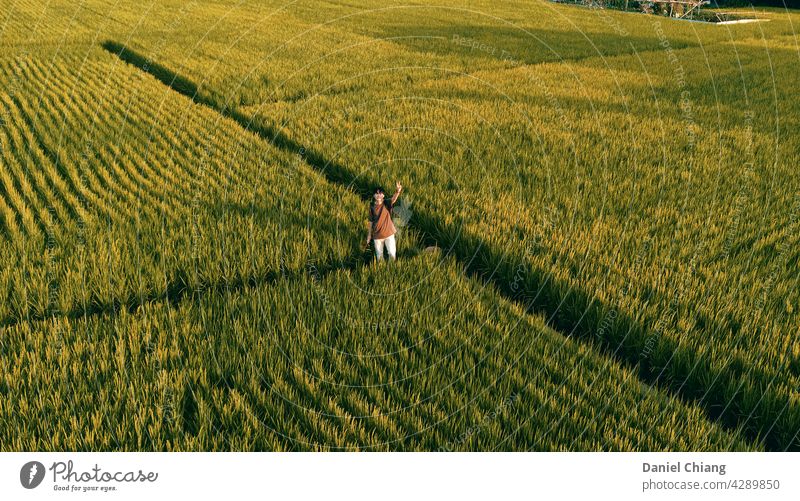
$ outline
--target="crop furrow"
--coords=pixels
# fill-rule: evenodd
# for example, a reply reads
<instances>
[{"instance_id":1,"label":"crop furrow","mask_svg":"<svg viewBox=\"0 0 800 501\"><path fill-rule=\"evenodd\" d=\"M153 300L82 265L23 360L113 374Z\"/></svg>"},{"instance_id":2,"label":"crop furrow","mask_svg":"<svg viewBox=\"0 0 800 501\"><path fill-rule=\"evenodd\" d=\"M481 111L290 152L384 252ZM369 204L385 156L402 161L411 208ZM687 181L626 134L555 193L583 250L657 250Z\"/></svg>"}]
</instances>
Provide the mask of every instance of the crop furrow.
<instances>
[{"instance_id":1,"label":"crop furrow","mask_svg":"<svg viewBox=\"0 0 800 501\"><path fill-rule=\"evenodd\" d=\"M437 244L464 264L465 269L471 276L496 285L499 291L528 310L546 312L551 326L570 335L601 344L607 352L633 368L638 369L643 380L679 394L704 406L713 417L729 428L736 428L741 422L752 439L764 441L769 447L777 449L800 447L800 443L784 442L800 425L800 407L796 404L777 415L770 411L787 401L788 395L768 387L763 389L763 398L753 403L751 396L735 390L739 381L727 374L727 368L716 365L666 337L659 337L652 358L641 360L642 342L652 338L647 327L622 311L615 318L615 333L622 333L620 339L605 338L599 339L594 335L600 322L614 307L600 301L593 295L555 279L547 270L533 269L522 291L511 288L519 264L526 261L520 256L508 256L494 248L475 235L463 233L459 224L448 224L418 208L411 224L421 233L426 244ZM159 65L157 75L142 63L145 59L128 48L112 43L104 45L107 50L121 59L152 74L175 90L213 108L274 145L293 153L303 151L306 162L320 171L331 181L348 187L364 199L368 198L373 186L344 165L333 162L268 125L254 127L250 118L237 110L217 107L206 96L196 95L196 85ZM731 401L738 408L748 410L752 419L743 419L741 414L727 413L723 416L717 415L718 411ZM716 381L711 387L705 386L705 381Z\"/></svg>"}]
</instances>

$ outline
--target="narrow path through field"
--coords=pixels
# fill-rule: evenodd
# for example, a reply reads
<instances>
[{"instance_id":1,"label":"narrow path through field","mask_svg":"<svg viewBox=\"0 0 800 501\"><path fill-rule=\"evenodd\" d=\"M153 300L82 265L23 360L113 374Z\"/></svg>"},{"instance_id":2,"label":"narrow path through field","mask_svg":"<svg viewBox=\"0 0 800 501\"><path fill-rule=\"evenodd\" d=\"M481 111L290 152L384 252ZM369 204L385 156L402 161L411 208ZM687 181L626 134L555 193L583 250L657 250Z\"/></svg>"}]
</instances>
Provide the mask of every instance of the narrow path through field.
<instances>
[{"instance_id":1,"label":"narrow path through field","mask_svg":"<svg viewBox=\"0 0 800 501\"><path fill-rule=\"evenodd\" d=\"M448 224L416 205L414 215L409 225L420 233L423 244L441 246L444 254L454 256L469 275L491 285L508 299L522 305L527 311L544 313L550 326L568 336L575 336L594 344L638 373L643 382L660 387L701 405L710 417L729 429L742 428L751 440L762 441L768 450L800 450L797 433L800 428L800 408L779 394L767 392L757 403L741 392L730 392L747 373L746 367L715 367L707 359L669 339L655 336L648 327L611 304L604 304L591 293L554 280L549 270L527 270L532 286L519 291L514 278L520 267L526 265L520 259L488 245L478 236L465 234L459 224ZM299 143L272 127L255 124L251 117L237 109L219 105L200 93L195 83L117 42L107 41L102 46L111 54L151 75L177 92L211 108L274 145L296 154L301 153L307 163L322 173L331 182L345 186L367 201L374 187L354 171ZM658 338L658 350L669 355L666 359L642 358L640 340ZM605 337L595 335L598 320L602 320L609 311L615 311L616 334ZM178 300L191 291L178 287L174 295L169 295L169 301ZM567 302L570 312L584 312L577 318L562 308ZM357 266L362 260L355 257L346 266Z\"/></svg>"}]
</instances>

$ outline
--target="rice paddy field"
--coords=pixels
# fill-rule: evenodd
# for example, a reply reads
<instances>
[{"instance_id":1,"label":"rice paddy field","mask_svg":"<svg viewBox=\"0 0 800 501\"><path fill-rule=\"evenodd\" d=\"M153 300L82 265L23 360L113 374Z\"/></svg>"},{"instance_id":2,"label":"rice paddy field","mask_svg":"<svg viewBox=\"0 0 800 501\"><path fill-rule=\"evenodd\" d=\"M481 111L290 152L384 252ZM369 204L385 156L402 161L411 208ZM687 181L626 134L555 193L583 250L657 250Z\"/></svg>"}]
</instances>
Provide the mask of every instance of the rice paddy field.
<instances>
[{"instance_id":1,"label":"rice paddy field","mask_svg":"<svg viewBox=\"0 0 800 501\"><path fill-rule=\"evenodd\" d=\"M717 25L532 0L411 2L131 1L9 1L0 21L0 450L421 450L800 451L800 104L795 97L800 65L797 11L752 9L755 24ZM375 186L392 187L398 179L405 186L396 218L399 261L375 264L365 245L368 200Z\"/></svg>"}]
</instances>

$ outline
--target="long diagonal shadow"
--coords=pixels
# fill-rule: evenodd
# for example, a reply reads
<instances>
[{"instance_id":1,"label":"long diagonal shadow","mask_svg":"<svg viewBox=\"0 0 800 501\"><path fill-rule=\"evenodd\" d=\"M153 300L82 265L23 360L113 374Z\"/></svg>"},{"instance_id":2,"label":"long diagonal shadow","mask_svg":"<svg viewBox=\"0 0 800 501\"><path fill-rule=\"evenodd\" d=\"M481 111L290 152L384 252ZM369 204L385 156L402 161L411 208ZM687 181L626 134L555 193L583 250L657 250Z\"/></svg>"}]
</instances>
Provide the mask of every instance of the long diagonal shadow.
<instances>
[{"instance_id":1,"label":"long diagonal shadow","mask_svg":"<svg viewBox=\"0 0 800 501\"><path fill-rule=\"evenodd\" d=\"M546 270L528 268L524 256L508 256L474 236L462 232L459 223L444 223L418 206L409 225L418 232L423 243L441 245L444 255L452 255L461 263L466 273L492 286L507 298L520 304L529 312L545 313L548 325L569 336L574 336L595 344L606 353L638 373L642 382L665 389L684 399L698 403L711 418L730 430L739 430L751 440L762 443L768 450L800 450L800 402L792 402L787 393L776 390L769 382L770 376L741 360L733 359L723 367L670 338L661 336L632 316L596 299L593 295L556 279ZM253 122L252 117L203 95L192 81L117 42L105 41L103 48L120 59L148 73L177 92L211 108L274 145L295 153L302 152L306 162L319 171L331 182L346 186L365 200L375 187L340 163L328 161L323 155L291 139L273 127ZM524 287L515 279L522 265L526 270Z\"/></svg>"}]
</instances>

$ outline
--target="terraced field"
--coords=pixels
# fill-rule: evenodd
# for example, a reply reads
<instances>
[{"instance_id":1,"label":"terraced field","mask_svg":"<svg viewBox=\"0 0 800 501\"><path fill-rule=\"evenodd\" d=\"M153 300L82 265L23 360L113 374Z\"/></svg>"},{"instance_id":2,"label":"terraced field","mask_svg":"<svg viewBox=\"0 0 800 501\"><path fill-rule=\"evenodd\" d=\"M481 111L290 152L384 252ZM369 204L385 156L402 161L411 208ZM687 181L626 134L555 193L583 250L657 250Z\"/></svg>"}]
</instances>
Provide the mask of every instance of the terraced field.
<instances>
[{"instance_id":1,"label":"terraced field","mask_svg":"<svg viewBox=\"0 0 800 501\"><path fill-rule=\"evenodd\" d=\"M761 12L768 22L724 28L529 1L387 7L316 2L312 6L160 2L139 6L94 0L81 6L16 4L0 19L0 218L1 362L0 403L2 449L243 450L369 449L377 450L799 450L800 446L800 328L798 284L798 105L792 97L800 55L790 26L800 18L784 11ZM363 244L367 194L397 178L405 184L409 224L400 229L400 263L382 267L369 264ZM420 253L434 242L441 252Z\"/></svg>"}]
</instances>

